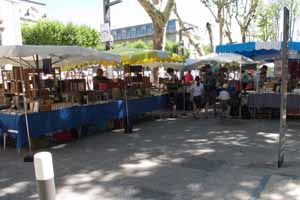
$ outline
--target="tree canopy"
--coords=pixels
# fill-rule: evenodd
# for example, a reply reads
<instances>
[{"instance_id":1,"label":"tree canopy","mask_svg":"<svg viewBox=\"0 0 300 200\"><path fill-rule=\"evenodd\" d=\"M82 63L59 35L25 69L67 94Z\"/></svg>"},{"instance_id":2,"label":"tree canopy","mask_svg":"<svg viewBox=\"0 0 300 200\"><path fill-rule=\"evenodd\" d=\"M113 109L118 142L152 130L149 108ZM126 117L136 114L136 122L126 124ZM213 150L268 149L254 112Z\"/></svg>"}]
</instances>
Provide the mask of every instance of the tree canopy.
<instances>
[{"instance_id":1,"label":"tree canopy","mask_svg":"<svg viewBox=\"0 0 300 200\"><path fill-rule=\"evenodd\" d=\"M140 40L136 41L130 42L119 43L114 45L113 47L114 49L123 48L129 48L146 49L153 49L153 45L151 41L147 42ZM165 51L172 53L176 53L178 54L179 43L177 42L167 40L165 46ZM184 53L184 55L187 59L190 55L190 53L189 49L185 48Z\"/></svg>"},{"instance_id":2,"label":"tree canopy","mask_svg":"<svg viewBox=\"0 0 300 200\"><path fill-rule=\"evenodd\" d=\"M22 27L22 33L23 43L29 45L76 45L86 47L90 47L103 49L100 38L100 34L96 30L89 27L85 25L77 25L70 23L66 25L62 23L57 21L46 20L42 20L37 23L33 25L24 24Z\"/></svg>"}]
</instances>

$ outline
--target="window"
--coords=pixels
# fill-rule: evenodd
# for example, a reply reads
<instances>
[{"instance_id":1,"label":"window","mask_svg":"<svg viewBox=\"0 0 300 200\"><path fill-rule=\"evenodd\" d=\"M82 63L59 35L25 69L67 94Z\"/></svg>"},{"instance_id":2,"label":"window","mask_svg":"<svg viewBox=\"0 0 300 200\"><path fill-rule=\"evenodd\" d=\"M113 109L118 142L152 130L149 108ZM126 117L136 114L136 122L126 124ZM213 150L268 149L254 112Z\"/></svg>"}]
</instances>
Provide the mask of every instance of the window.
<instances>
[{"instance_id":1,"label":"window","mask_svg":"<svg viewBox=\"0 0 300 200\"><path fill-rule=\"evenodd\" d=\"M114 31L112 33L114 39L117 39L117 33L118 32Z\"/></svg>"},{"instance_id":2,"label":"window","mask_svg":"<svg viewBox=\"0 0 300 200\"><path fill-rule=\"evenodd\" d=\"M141 31L141 29L142 31L141 26L138 26L136 29L136 35L139 36L142 34Z\"/></svg>"},{"instance_id":3,"label":"window","mask_svg":"<svg viewBox=\"0 0 300 200\"><path fill-rule=\"evenodd\" d=\"M136 35L136 28L134 27L132 28L131 29L131 35L130 33L131 37L135 37Z\"/></svg>"},{"instance_id":4,"label":"window","mask_svg":"<svg viewBox=\"0 0 300 200\"><path fill-rule=\"evenodd\" d=\"M146 26L145 25L141 27L141 33L143 36L146 32Z\"/></svg>"},{"instance_id":5,"label":"window","mask_svg":"<svg viewBox=\"0 0 300 200\"><path fill-rule=\"evenodd\" d=\"M118 30L117 33L117 38L118 40L122 39L122 31Z\"/></svg>"},{"instance_id":6,"label":"window","mask_svg":"<svg viewBox=\"0 0 300 200\"><path fill-rule=\"evenodd\" d=\"M146 33L148 34L152 34L153 33L153 29L152 24L148 24L147 26L146 24Z\"/></svg>"},{"instance_id":7,"label":"window","mask_svg":"<svg viewBox=\"0 0 300 200\"><path fill-rule=\"evenodd\" d=\"M126 30L122 30L122 39L125 39L126 37Z\"/></svg>"},{"instance_id":8,"label":"window","mask_svg":"<svg viewBox=\"0 0 300 200\"><path fill-rule=\"evenodd\" d=\"M168 23L167 28L167 32L175 32L176 30L176 20L170 20Z\"/></svg>"},{"instance_id":9,"label":"window","mask_svg":"<svg viewBox=\"0 0 300 200\"><path fill-rule=\"evenodd\" d=\"M131 30L132 29L128 28L126 30L126 38L130 38L131 34Z\"/></svg>"}]
</instances>

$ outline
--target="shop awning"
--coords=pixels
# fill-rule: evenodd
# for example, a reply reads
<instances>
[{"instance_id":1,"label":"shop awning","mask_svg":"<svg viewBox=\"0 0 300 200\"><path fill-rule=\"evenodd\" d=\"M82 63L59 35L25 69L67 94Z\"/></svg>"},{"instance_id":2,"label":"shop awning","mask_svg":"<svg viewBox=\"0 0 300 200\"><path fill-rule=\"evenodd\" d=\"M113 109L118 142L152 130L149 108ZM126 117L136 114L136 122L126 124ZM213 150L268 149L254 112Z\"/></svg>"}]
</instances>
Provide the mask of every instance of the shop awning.
<instances>
[{"instance_id":1,"label":"shop awning","mask_svg":"<svg viewBox=\"0 0 300 200\"><path fill-rule=\"evenodd\" d=\"M267 60L274 59L280 57L280 52L282 48L283 44L282 42L249 42L245 43L241 43L231 44L221 45L217 46L216 51L216 53L234 53L242 55L251 58L255 60ZM289 41L288 46L290 52L296 52L300 51L300 42L290 42Z\"/></svg>"},{"instance_id":2,"label":"shop awning","mask_svg":"<svg viewBox=\"0 0 300 200\"><path fill-rule=\"evenodd\" d=\"M36 67L37 61L40 65L43 59L50 58L54 67L62 67L63 70L66 70L74 68L93 64L108 65L115 65L120 64L121 60L119 55L108 52L104 52L93 49L80 47L76 46L50 46L28 45L22 45L20 46L0 46L0 65L10 64L14 65L22 63L23 66L28 67ZM38 55L38 62L37 60L37 54Z\"/></svg>"},{"instance_id":3,"label":"shop awning","mask_svg":"<svg viewBox=\"0 0 300 200\"><path fill-rule=\"evenodd\" d=\"M140 49L128 48L130 49L125 48L121 48L119 49L115 49L110 52L112 52L120 55L121 56L122 64L125 65L143 65L151 67L159 67L164 65L164 63L169 63L167 64L174 63L183 63L184 59L183 57L177 54L171 53L165 51L159 50L152 50Z\"/></svg>"}]
</instances>

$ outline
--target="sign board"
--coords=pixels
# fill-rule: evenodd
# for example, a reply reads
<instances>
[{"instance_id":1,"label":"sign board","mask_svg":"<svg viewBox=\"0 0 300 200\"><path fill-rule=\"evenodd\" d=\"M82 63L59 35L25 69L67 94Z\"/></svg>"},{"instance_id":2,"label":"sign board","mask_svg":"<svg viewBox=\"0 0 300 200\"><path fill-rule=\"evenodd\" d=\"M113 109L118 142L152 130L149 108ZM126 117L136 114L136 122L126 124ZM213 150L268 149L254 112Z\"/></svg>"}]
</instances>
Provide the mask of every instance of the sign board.
<instances>
[{"instance_id":1,"label":"sign board","mask_svg":"<svg viewBox=\"0 0 300 200\"><path fill-rule=\"evenodd\" d=\"M101 38L102 42L112 42L113 40L113 38L111 34L109 23L104 23L106 24L101 24L100 31L101 31L100 35L101 33Z\"/></svg>"}]
</instances>

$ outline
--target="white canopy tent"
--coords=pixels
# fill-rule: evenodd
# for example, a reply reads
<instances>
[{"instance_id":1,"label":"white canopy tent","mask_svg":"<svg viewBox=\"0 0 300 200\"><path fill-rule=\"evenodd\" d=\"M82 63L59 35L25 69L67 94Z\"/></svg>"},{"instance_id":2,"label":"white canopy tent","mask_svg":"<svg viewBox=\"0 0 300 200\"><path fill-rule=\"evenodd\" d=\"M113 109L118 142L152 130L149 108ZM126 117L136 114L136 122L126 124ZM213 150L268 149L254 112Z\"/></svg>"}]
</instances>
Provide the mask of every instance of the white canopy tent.
<instances>
[{"instance_id":1,"label":"white canopy tent","mask_svg":"<svg viewBox=\"0 0 300 200\"><path fill-rule=\"evenodd\" d=\"M204 56L197 60L187 59L184 65L183 70L190 70L198 68L200 65L209 64L215 65L220 64L224 64L237 63L241 65L246 64L257 64L256 62L251 59L244 56L237 54L229 53L217 54L214 53Z\"/></svg>"},{"instance_id":2,"label":"white canopy tent","mask_svg":"<svg viewBox=\"0 0 300 200\"><path fill-rule=\"evenodd\" d=\"M23 76L22 67L35 67L42 66L41 63L42 59L51 59L53 67L62 67L76 65L80 66L84 64L120 64L121 60L120 56L112 53L106 52L102 52L97 50L75 46L46 46L24 45L19 45L15 46L0 46L0 65L4 65L8 64L20 66L21 76L22 83L24 81ZM26 128L27 135L29 148L29 153L32 154L30 134L28 123L27 110L27 105L26 96L23 96L24 100L24 112L25 116ZM32 155L28 156L32 158Z\"/></svg>"},{"instance_id":3,"label":"white canopy tent","mask_svg":"<svg viewBox=\"0 0 300 200\"><path fill-rule=\"evenodd\" d=\"M51 58L54 67L62 67L68 65L77 65L85 63L95 63L99 62L116 63L120 63L121 59L119 55L107 52L102 52L94 49L86 48L75 46L49 46L27 45L18 46L0 46L0 65L11 64L13 65L20 64L25 67L36 67L38 62L40 65L41 59L47 58Z\"/></svg>"}]
</instances>

